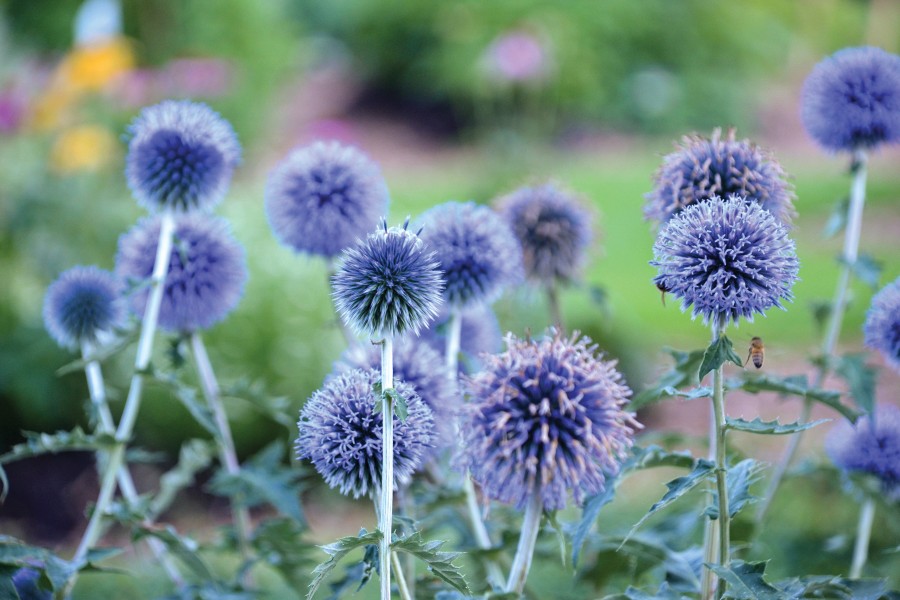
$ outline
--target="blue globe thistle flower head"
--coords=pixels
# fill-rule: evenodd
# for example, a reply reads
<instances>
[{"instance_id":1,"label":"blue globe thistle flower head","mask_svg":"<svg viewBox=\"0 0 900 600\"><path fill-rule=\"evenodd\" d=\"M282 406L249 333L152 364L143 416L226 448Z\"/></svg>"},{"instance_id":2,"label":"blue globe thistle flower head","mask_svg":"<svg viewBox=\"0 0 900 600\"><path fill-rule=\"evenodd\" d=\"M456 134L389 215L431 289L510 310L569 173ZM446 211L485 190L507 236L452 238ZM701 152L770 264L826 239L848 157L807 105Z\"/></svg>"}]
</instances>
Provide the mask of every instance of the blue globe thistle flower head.
<instances>
[{"instance_id":1,"label":"blue globe thistle flower head","mask_svg":"<svg viewBox=\"0 0 900 600\"><path fill-rule=\"evenodd\" d=\"M173 245L160 308L159 328L174 332L191 332L206 329L223 320L240 302L247 277L247 271L243 247L233 236L228 221L199 212L180 216L176 219ZM122 279L138 282L147 281L152 275L159 238L160 217L147 217L119 239L116 270ZM131 296L131 310L138 315L143 315L149 293L147 286L141 286Z\"/></svg>"},{"instance_id":2,"label":"blue globe thistle flower head","mask_svg":"<svg viewBox=\"0 0 900 600\"><path fill-rule=\"evenodd\" d=\"M876 408L874 415L862 417L854 425L844 420L833 428L826 439L826 452L835 464L844 471L868 473L878 478L886 495L893 499L900 499L900 407L880 403Z\"/></svg>"},{"instance_id":3,"label":"blue globe thistle flower head","mask_svg":"<svg viewBox=\"0 0 900 600\"><path fill-rule=\"evenodd\" d=\"M421 237L436 254L445 280L444 297L446 304L459 308L494 301L507 286L519 283L523 279L522 251L518 241L505 221L489 207L477 205L473 202L446 202L425 212L420 219L423 224Z\"/></svg>"},{"instance_id":4,"label":"blue globe thistle flower head","mask_svg":"<svg viewBox=\"0 0 900 600\"><path fill-rule=\"evenodd\" d=\"M451 381L441 353L426 344L419 344L412 337L404 336L397 340L393 348L393 371L395 379L409 385L433 413L436 433L435 446L436 450L450 446L454 439L456 431L456 421L461 403L461 399ZM335 375L355 369L380 369L381 361L381 347L370 343L366 348L355 346L346 351L335 366Z\"/></svg>"},{"instance_id":5,"label":"blue globe thistle flower head","mask_svg":"<svg viewBox=\"0 0 900 600\"><path fill-rule=\"evenodd\" d=\"M704 325L716 319L724 326L730 321L737 325L740 317L752 322L754 314L763 314L772 307L784 308L782 302L792 300L792 287L796 280L799 268L794 243L788 236L786 227L760 205L733 195L727 201L715 196L702 203L690 205L672 218L660 231L653 248L655 259L649 263L659 269L654 281L658 287L682 300L682 311L692 308L692 319L702 315Z\"/></svg>"},{"instance_id":6,"label":"blue globe thistle flower head","mask_svg":"<svg viewBox=\"0 0 900 600\"><path fill-rule=\"evenodd\" d=\"M35 568L27 567L20 567L12 576L12 584L20 600L52 600L53 595L51 590L40 588L40 571Z\"/></svg>"},{"instance_id":7,"label":"blue globe thistle flower head","mask_svg":"<svg viewBox=\"0 0 900 600\"><path fill-rule=\"evenodd\" d=\"M810 136L823 148L830 151L851 151L876 147L884 143L900 142L900 57L875 47L856 47L842 49L817 64L804 82L801 104L801 116L803 124Z\"/></svg>"},{"instance_id":8,"label":"blue globe thistle flower head","mask_svg":"<svg viewBox=\"0 0 900 600\"><path fill-rule=\"evenodd\" d=\"M436 316L442 300L443 281L440 270L440 264L418 235L408 230L408 218L402 227L388 227L384 220L376 231L343 252L335 274L332 278L332 296L338 312L345 323L359 334L373 336L390 335L394 336L408 332L416 333Z\"/></svg>"},{"instance_id":9,"label":"blue globe thistle flower head","mask_svg":"<svg viewBox=\"0 0 900 600\"><path fill-rule=\"evenodd\" d=\"M525 271L528 278L544 285L553 285L558 282L567 283L579 277L592 237L591 225L592 215L581 203L576 196L553 183L547 183L542 185L522 187L498 200L497 205L501 214L509 224L522 248Z\"/></svg>"},{"instance_id":10,"label":"blue globe thistle flower head","mask_svg":"<svg viewBox=\"0 0 900 600\"><path fill-rule=\"evenodd\" d=\"M381 469L383 414L374 410L376 402L380 402L373 390L373 385L380 381L380 373L373 369L356 369L329 378L321 389L312 395L301 410L298 426L299 434L296 444L298 458L310 460L329 486L355 498L370 494L381 487ZM430 410L410 385L400 381L394 388L407 400L408 416L403 422L394 414L394 489L407 483L429 453L434 439L434 421Z\"/></svg>"},{"instance_id":11,"label":"blue globe thistle flower head","mask_svg":"<svg viewBox=\"0 0 900 600\"><path fill-rule=\"evenodd\" d=\"M463 454L462 461L489 497L523 508L530 494L539 493L546 511L565 508L570 493L579 505L587 495L602 491L608 475L616 474L632 443L635 430L641 426L623 407L631 393L612 361L605 361L597 356L597 346L577 333L568 338L555 334L540 341L517 339L509 333L506 352L486 357L484 370L463 382L472 401L467 406L461 429Z\"/></svg>"},{"instance_id":12,"label":"blue globe thistle flower head","mask_svg":"<svg viewBox=\"0 0 900 600\"><path fill-rule=\"evenodd\" d=\"M62 347L76 350L82 343L95 344L124 324L126 312L121 296L123 290L120 280L113 274L94 266L76 266L62 273L47 289L44 300L43 315L45 326L51 337Z\"/></svg>"},{"instance_id":13,"label":"blue globe thistle flower head","mask_svg":"<svg viewBox=\"0 0 900 600\"><path fill-rule=\"evenodd\" d=\"M292 150L270 174L266 188L265 203L268 221L278 241L298 252L333 258L374 229L387 210L389 201L388 189L379 168L370 158L356 148L333 142L319 142Z\"/></svg>"},{"instance_id":14,"label":"blue globe thistle flower head","mask_svg":"<svg viewBox=\"0 0 900 600\"><path fill-rule=\"evenodd\" d=\"M780 223L789 224L795 213L793 205L794 193L781 166L771 153L746 140L736 140L735 131L731 128L723 138L721 129L715 129L710 139L697 135L685 136L676 151L665 156L662 165L655 175L653 191L645 195L646 201L644 208L645 218L663 224L686 207L714 196L725 197L732 195L742 196L749 202L756 202L775 216Z\"/></svg>"},{"instance_id":15,"label":"blue globe thistle flower head","mask_svg":"<svg viewBox=\"0 0 900 600\"><path fill-rule=\"evenodd\" d=\"M893 282L887 285L873 297L870 308L867 313L864 327L865 345L882 353L887 363L896 370L900 371L900 277Z\"/></svg>"},{"instance_id":16,"label":"blue globe thistle flower head","mask_svg":"<svg viewBox=\"0 0 900 600\"><path fill-rule=\"evenodd\" d=\"M140 204L152 212L171 210L177 212L211 208L220 202L227 191L234 167L240 162L241 148L231 125L217 113L203 103L168 100L144 109L128 128L129 147L126 159L126 175L129 187Z\"/></svg>"},{"instance_id":17,"label":"blue globe thistle flower head","mask_svg":"<svg viewBox=\"0 0 900 600\"><path fill-rule=\"evenodd\" d=\"M502 336L497 316L488 304L477 304L461 311L460 351L464 357L460 364L460 370L469 373L476 371L480 368L480 355L498 353L502 347ZM450 311L444 306L435 320L419 334L417 339L431 347L442 357L445 352L450 315Z\"/></svg>"}]
</instances>

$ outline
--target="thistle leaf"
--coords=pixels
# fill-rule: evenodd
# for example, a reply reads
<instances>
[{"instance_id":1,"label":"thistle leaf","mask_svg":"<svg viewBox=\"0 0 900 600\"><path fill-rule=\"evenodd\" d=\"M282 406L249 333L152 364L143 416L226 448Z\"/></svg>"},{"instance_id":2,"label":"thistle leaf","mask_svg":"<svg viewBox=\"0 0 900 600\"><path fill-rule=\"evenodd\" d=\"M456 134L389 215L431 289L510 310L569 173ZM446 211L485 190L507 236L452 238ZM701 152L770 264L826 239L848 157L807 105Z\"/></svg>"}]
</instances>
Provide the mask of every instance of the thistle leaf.
<instances>
[{"instance_id":1,"label":"thistle leaf","mask_svg":"<svg viewBox=\"0 0 900 600\"><path fill-rule=\"evenodd\" d=\"M749 563L735 559L729 567L712 564L706 564L716 575L727 582L729 586L725 597L737 600L786 600L782 592L765 581L763 576L767 562L757 562Z\"/></svg>"},{"instance_id":2,"label":"thistle leaf","mask_svg":"<svg viewBox=\"0 0 900 600\"><path fill-rule=\"evenodd\" d=\"M430 571L437 577L447 583L460 592L466 594L471 594L460 568L452 564L453 560L458 557L461 553L440 551L440 547L446 542L442 541L424 541L419 532L415 532L407 537L396 540L391 543L392 550L410 553L426 563Z\"/></svg>"},{"instance_id":3,"label":"thistle leaf","mask_svg":"<svg viewBox=\"0 0 900 600\"><path fill-rule=\"evenodd\" d=\"M740 389L753 394L768 391L801 397L811 401L818 402L831 407L853 423L860 416L859 412L840 403L840 392L809 387L808 378L804 375L789 376L783 378L771 375L746 373L741 379L730 379L727 386L731 389Z\"/></svg>"},{"instance_id":4,"label":"thistle leaf","mask_svg":"<svg viewBox=\"0 0 900 600\"><path fill-rule=\"evenodd\" d=\"M806 430L816 426L830 421L830 419L822 419L805 423L801 423L797 422L788 424L781 424L776 420L765 422L758 417L750 421L738 418L726 417L726 428L732 430L758 434L773 435L780 435L791 434Z\"/></svg>"},{"instance_id":5,"label":"thistle leaf","mask_svg":"<svg viewBox=\"0 0 900 600\"><path fill-rule=\"evenodd\" d=\"M732 342L724 335L720 335L706 350L699 368L698 375L698 380L702 381L706 375L710 372L720 368L726 362L731 362L735 364L739 367L743 368L743 362L740 356L735 353Z\"/></svg>"},{"instance_id":6,"label":"thistle leaf","mask_svg":"<svg viewBox=\"0 0 900 600\"><path fill-rule=\"evenodd\" d=\"M648 389L636 395L628 405L628 410L635 411L649 404L656 402L669 395L668 390L698 383L696 375L703 358L705 350L698 350L690 352L685 352L672 349L664 350L674 359L675 363L671 369L662 375L657 386Z\"/></svg>"},{"instance_id":7,"label":"thistle leaf","mask_svg":"<svg viewBox=\"0 0 900 600\"><path fill-rule=\"evenodd\" d=\"M15 461L45 454L54 454L65 451L100 451L110 449L117 444L115 437L110 434L87 434L79 426L70 431L59 431L53 434L23 431L26 441L16 445L8 452L0 456L0 465Z\"/></svg>"},{"instance_id":8,"label":"thistle leaf","mask_svg":"<svg viewBox=\"0 0 900 600\"><path fill-rule=\"evenodd\" d=\"M834 371L847 382L850 394L855 404L866 414L871 414L875 405L875 387L877 371L865 363L866 356L863 352L858 354L849 354L839 357L834 364Z\"/></svg>"},{"instance_id":9,"label":"thistle leaf","mask_svg":"<svg viewBox=\"0 0 900 600\"><path fill-rule=\"evenodd\" d=\"M886 581L879 579L849 579L837 576L823 575L816 575L797 578L793 578L777 582L773 585L782 591L783 597L791 600L805 598L829 598L837 600L880 600L894 597L888 595Z\"/></svg>"},{"instance_id":10,"label":"thistle leaf","mask_svg":"<svg viewBox=\"0 0 900 600\"><path fill-rule=\"evenodd\" d=\"M169 553L178 558L188 568L203 580L214 580L215 576L210 568L199 554L199 544L193 539L178 533L176 529L170 525L133 523L133 539L137 541L145 537L153 537L161 541L166 547Z\"/></svg>"},{"instance_id":11,"label":"thistle leaf","mask_svg":"<svg viewBox=\"0 0 900 600\"><path fill-rule=\"evenodd\" d=\"M656 593L648 593L636 588L629 586L624 593L606 596L601 600L681 600L689 598L670 588L666 582L663 582Z\"/></svg>"},{"instance_id":12,"label":"thistle leaf","mask_svg":"<svg viewBox=\"0 0 900 600\"><path fill-rule=\"evenodd\" d=\"M342 559L352 550L369 545L378 545L382 537L381 531L375 531L368 534L364 528L357 537L350 536L344 537L331 544L319 547L329 555L329 559L315 567L312 573L313 577L307 593L307 600L311 600L318 589L338 563Z\"/></svg>"},{"instance_id":13,"label":"thistle leaf","mask_svg":"<svg viewBox=\"0 0 900 600\"><path fill-rule=\"evenodd\" d=\"M728 496L729 517L734 517L743 507L758 500L756 496L751 495L750 490L751 485L758 479L758 475L761 465L753 459L745 459L727 470L726 477ZM704 514L715 520L719 518L718 495L717 490L713 490L711 504L706 507Z\"/></svg>"},{"instance_id":14,"label":"thistle leaf","mask_svg":"<svg viewBox=\"0 0 900 600\"><path fill-rule=\"evenodd\" d=\"M150 503L149 514L155 518L169 508L179 492L194 483L196 474L209 466L216 452L213 444L204 440L192 439L182 444L179 454L179 459L174 467L162 475L160 479L160 487L159 491Z\"/></svg>"}]
</instances>

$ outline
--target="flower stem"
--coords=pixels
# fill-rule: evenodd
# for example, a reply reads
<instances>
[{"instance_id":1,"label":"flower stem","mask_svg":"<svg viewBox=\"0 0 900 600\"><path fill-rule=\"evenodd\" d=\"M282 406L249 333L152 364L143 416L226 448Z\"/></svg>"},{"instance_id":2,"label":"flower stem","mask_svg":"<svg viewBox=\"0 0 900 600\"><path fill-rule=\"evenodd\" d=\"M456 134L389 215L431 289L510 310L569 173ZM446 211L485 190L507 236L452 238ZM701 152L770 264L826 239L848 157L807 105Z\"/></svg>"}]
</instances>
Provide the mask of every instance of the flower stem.
<instances>
[{"instance_id":1,"label":"flower stem","mask_svg":"<svg viewBox=\"0 0 900 600\"><path fill-rule=\"evenodd\" d=\"M868 555L868 550L874 518L875 510L875 505L873 499L866 499L861 510L857 529L857 533L849 578L856 579L860 577Z\"/></svg>"},{"instance_id":2,"label":"flower stem","mask_svg":"<svg viewBox=\"0 0 900 600\"><path fill-rule=\"evenodd\" d=\"M517 549L506 585L506 592L512 592L522 595L530 568L532 562L533 554L540 526L542 511L542 501L538 490L533 490L527 501L520 537Z\"/></svg>"},{"instance_id":3,"label":"flower stem","mask_svg":"<svg viewBox=\"0 0 900 600\"><path fill-rule=\"evenodd\" d=\"M143 386L143 379L149 366L165 281L171 254L174 225L174 216L169 210L161 214L160 234L154 266L151 278L149 295L145 310L134 366L134 370L124 410L116 432L117 444L110 453L101 482L100 491L90 520L73 558L73 562L77 564L84 560L91 546L98 540L101 533L101 520L108 510L114 494L117 474L125 459L125 449L127 442L131 436L140 406ZM64 596L68 595L76 583L77 570L67 584Z\"/></svg>"},{"instance_id":4,"label":"flower stem","mask_svg":"<svg viewBox=\"0 0 900 600\"><path fill-rule=\"evenodd\" d=\"M413 600L413 596L408 587L397 553L391 551L391 561L394 568L400 594L402 600Z\"/></svg>"},{"instance_id":5,"label":"flower stem","mask_svg":"<svg viewBox=\"0 0 900 600\"><path fill-rule=\"evenodd\" d=\"M221 401L220 388L200 332L193 332L190 337L193 357L203 391L219 432L216 441L220 459L229 475L236 476L240 474L240 466L226 412ZM240 504L239 499L232 499L232 513L234 518L238 545L242 559L246 562L250 557L250 547L251 523L248 509Z\"/></svg>"},{"instance_id":6,"label":"flower stem","mask_svg":"<svg viewBox=\"0 0 900 600\"><path fill-rule=\"evenodd\" d=\"M565 331L565 327L562 314L557 285L554 283L547 286L547 295L549 308L554 325L558 330L561 333Z\"/></svg>"},{"instance_id":7,"label":"flower stem","mask_svg":"<svg viewBox=\"0 0 900 600\"><path fill-rule=\"evenodd\" d=\"M823 384L829 369L829 363L834 354L841 328L848 297L850 279L858 254L866 192L867 166L868 154L863 150L858 150L853 154L854 176L851 186L850 199L843 249L843 261L831 310L828 328L822 346L822 361L818 368L813 387L818 388ZM799 432L792 436L772 476L756 515L757 528L762 523L787 470L795 456L800 444L803 432ZM808 421L811 415L812 408L810 400L805 399L799 422L804 423Z\"/></svg>"},{"instance_id":8,"label":"flower stem","mask_svg":"<svg viewBox=\"0 0 900 600\"><path fill-rule=\"evenodd\" d=\"M451 308L446 339L445 354L445 364L449 372L449 376L454 387L458 385L458 366L461 341L461 327L462 321L461 314L458 308Z\"/></svg>"},{"instance_id":9,"label":"flower stem","mask_svg":"<svg viewBox=\"0 0 900 600\"><path fill-rule=\"evenodd\" d=\"M379 528L382 533L380 548L381 600L390 600L391 594L390 576L391 562L391 543L393 499L393 409L391 399L386 392L393 388L393 339L391 334L386 334L382 343L381 368L383 432L382 441L382 463L379 520Z\"/></svg>"},{"instance_id":10,"label":"flower stem","mask_svg":"<svg viewBox=\"0 0 900 600\"><path fill-rule=\"evenodd\" d=\"M82 346L82 355L85 361L85 372L92 403L97 411L99 419L99 431L106 434L115 435L115 424L107 401L104 382L100 365L98 361L90 359L91 349L87 343ZM184 582L171 557L167 552L165 544L156 538L148 537L147 543L156 558L162 565L169 577L176 586L181 586ZM128 503L132 507L136 507L140 500L133 480L127 465L123 464L116 474L119 488ZM145 519L142 524L147 525L153 524L151 519Z\"/></svg>"},{"instance_id":11,"label":"flower stem","mask_svg":"<svg viewBox=\"0 0 900 600\"><path fill-rule=\"evenodd\" d=\"M730 565L730 515L728 503L726 450L725 436L726 434L725 421L724 378L723 376L724 364L714 371L713 390L713 400L716 428L716 481L718 501L719 523L719 543L718 564L726 568ZM718 584L717 598L721 598L724 594L726 586L726 581L720 578Z\"/></svg>"}]
</instances>

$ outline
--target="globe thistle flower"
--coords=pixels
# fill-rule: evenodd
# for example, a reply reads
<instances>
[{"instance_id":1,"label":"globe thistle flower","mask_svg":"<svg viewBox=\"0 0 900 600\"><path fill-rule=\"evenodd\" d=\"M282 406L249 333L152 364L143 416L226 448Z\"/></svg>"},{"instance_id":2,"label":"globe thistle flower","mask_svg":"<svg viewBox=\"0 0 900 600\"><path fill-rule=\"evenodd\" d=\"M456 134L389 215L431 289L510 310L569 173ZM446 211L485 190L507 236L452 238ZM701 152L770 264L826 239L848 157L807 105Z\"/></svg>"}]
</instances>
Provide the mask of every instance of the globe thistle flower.
<instances>
[{"instance_id":1,"label":"globe thistle flower","mask_svg":"<svg viewBox=\"0 0 900 600\"><path fill-rule=\"evenodd\" d=\"M510 226L522 247L525 271L529 278L548 286L560 282L567 282L577 279L584 262L586 250L592 238L590 213L575 197L552 182L538 186L521 188L497 200L498 209Z\"/></svg>"},{"instance_id":2,"label":"globe thistle flower","mask_svg":"<svg viewBox=\"0 0 900 600\"><path fill-rule=\"evenodd\" d=\"M844 48L817 64L807 78L803 86L801 116L804 127L813 139L826 150L836 151L874 148L883 143L894 143L900 140L900 57L875 47Z\"/></svg>"},{"instance_id":3,"label":"globe thistle flower","mask_svg":"<svg viewBox=\"0 0 900 600\"><path fill-rule=\"evenodd\" d=\"M869 473L879 479L886 494L892 498L900 498L900 408L892 405L880 404L875 408L875 414L860 418L855 425L843 420L832 429L826 440L826 452L835 464L844 471Z\"/></svg>"},{"instance_id":4,"label":"globe thistle flower","mask_svg":"<svg viewBox=\"0 0 900 600\"><path fill-rule=\"evenodd\" d=\"M624 383L613 361L604 361L596 356L597 348L589 339L576 333L569 339L556 334L541 341L519 340L510 334L507 339L508 350L500 354L486 357L484 370L473 377L464 379L466 390L472 399L461 427L463 461L488 496L523 508L532 492L540 494L544 510L564 509L570 491L579 505L587 495L603 490L606 476L618 472L619 464L632 444L635 429L640 427L633 414L622 410L631 391Z\"/></svg>"},{"instance_id":5,"label":"globe thistle flower","mask_svg":"<svg viewBox=\"0 0 900 600\"><path fill-rule=\"evenodd\" d=\"M270 174L266 188L265 203L268 220L277 240L295 251L332 258L374 229L380 219L387 211L389 196L386 184L377 165L357 149L334 142L317 142L311 145L294 149Z\"/></svg>"},{"instance_id":6,"label":"globe thistle flower","mask_svg":"<svg viewBox=\"0 0 900 600\"><path fill-rule=\"evenodd\" d=\"M697 135L685 136L676 151L665 156L662 165L655 175L654 190L644 196L647 201L644 207L645 218L663 224L686 207L714 196L726 197L737 194L750 202L756 202L773 214L780 223L789 224L795 213L793 205L794 193L781 166L772 154L747 140L735 140L735 130L730 129L723 139L721 129L715 129L710 139Z\"/></svg>"},{"instance_id":7,"label":"globe thistle flower","mask_svg":"<svg viewBox=\"0 0 900 600\"><path fill-rule=\"evenodd\" d=\"M865 342L868 347L880 351L889 365L900 372L900 277L886 286L873 297L871 305L867 313L864 326Z\"/></svg>"},{"instance_id":8,"label":"globe thistle flower","mask_svg":"<svg viewBox=\"0 0 900 600\"><path fill-rule=\"evenodd\" d=\"M224 219L203 214L186 214L175 219L174 240L159 313L159 327L174 332L191 332L208 328L224 319L237 305L242 296L247 274L244 252L239 242L232 235L229 224ZM143 218L134 228L119 238L116 271L123 279L143 282L151 277L159 239L160 217ZM145 285L131 296L131 309L137 315L143 314L149 293Z\"/></svg>"},{"instance_id":9,"label":"globe thistle flower","mask_svg":"<svg viewBox=\"0 0 900 600\"><path fill-rule=\"evenodd\" d=\"M310 460L329 486L355 498L366 495L381 487L382 433L383 429L382 414L375 412L375 405L380 402L373 390L373 385L381 380L379 371L356 369L336 376L326 381L325 385L311 396L302 409L298 425L299 431L296 447L299 458ZM432 446L434 421L430 410L410 385L399 381L394 388L407 400L408 416L403 422L394 414L394 488L406 484L420 465Z\"/></svg>"},{"instance_id":10,"label":"globe thistle flower","mask_svg":"<svg viewBox=\"0 0 900 600\"><path fill-rule=\"evenodd\" d=\"M455 436L457 414L461 403L443 360L442 353L425 344L418 344L413 338L403 336L393 345L393 372L394 378L410 386L433 413L436 432L436 446L447 447ZM381 369L381 347L370 343L366 348L357 345L347 350L335 366L335 375L356 369Z\"/></svg>"},{"instance_id":11,"label":"globe thistle flower","mask_svg":"<svg viewBox=\"0 0 900 600\"><path fill-rule=\"evenodd\" d=\"M62 347L77 349L82 343L95 344L105 335L122 326L126 316L124 304L121 300L122 285L114 274L93 266L76 266L62 273L47 289L44 300L43 313L45 327L52 338Z\"/></svg>"},{"instance_id":12,"label":"globe thistle flower","mask_svg":"<svg viewBox=\"0 0 900 600\"><path fill-rule=\"evenodd\" d=\"M649 263L660 270L654 280L658 287L682 300L682 312L692 306L692 319L701 314L705 325L716 317L724 327L730 320L737 324L740 317L752 322L754 313L763 314L772 307L783 308L782 301L793 299L791 288L796 280L799 266L793 241L788 237L786 228L769 212L756 203L748 203L743 197L733 196L725 201L717 197L689 206L673 217L660 232L653 248L655 259Z\"/></svg>"},{"instance_id":13,"label":"globe thistle flower","mask_svg":"<svg viewBox=\"0 0 900 600\"><path fill-rule=\"evenodd\" d=\"M129 127L130 142L126 162L126 175L129 187L140 204L152 212L165 210L186 211L211 208L220 202L227 191L233 169L240 162L241 148L231 125L217 113L202 103L169 100L144 109Z\"/></svg>"},{"instance_id":14,"label":"globe thistle flower","mask_svg":"<svg viewBox=\"0 0 900 600\"><path fill-rule=\"evenodd\" d=\"M445 281L444 298L447 304L459 308L495 300L506 286L519 282L522 277L522 252L519 244L506 222L488 207L473 203L446 202L425 212L420 219L423 224L421 237L437 255Z\"/></svg>"},{"instance_id":15,"label":"globe thistle flower","mask_svg":"<svg viewBox=\"0 0 900 600\"><path fill-rule=\"evenodd\" d=\"M489 304L477 304L460 312L461 321L460 350L466 359L460 366L477 367L479 356L484 353L492 354L500 351L502 346L502 337L498 320ZM439 355L443 356L446 346L446 334L451 315L445 306L434 321L420 333L418 339L434 349Z\"/></svg>"},{"instance_id":16,"label":"globe thistle flower","mask_svg":"<svg viewBox=\"0 0 900 600\"><path fill-rule=\"evenodd\" d=\"M433 252L428 249L419 236L407 230L408 220L402 227L388 227L384 220L380 228L344 252L336 272L332 279L333 287L332 295L337 309L344 322L359 334L374 336L383 335L398 335L408 331L416 333L437 315L443 284L438 262Z\"/></svg>"}]
</instances>

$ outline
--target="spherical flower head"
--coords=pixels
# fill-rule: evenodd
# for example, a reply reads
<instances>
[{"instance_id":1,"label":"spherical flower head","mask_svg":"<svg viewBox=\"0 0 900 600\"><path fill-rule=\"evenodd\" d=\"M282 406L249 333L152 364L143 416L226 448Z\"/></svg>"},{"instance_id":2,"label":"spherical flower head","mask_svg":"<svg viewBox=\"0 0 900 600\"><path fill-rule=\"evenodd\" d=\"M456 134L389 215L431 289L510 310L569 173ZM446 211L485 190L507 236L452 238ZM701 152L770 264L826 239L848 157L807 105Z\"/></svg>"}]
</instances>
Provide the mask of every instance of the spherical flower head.
<instances>
[{"instance_id":1,"label":"spherical flower head","mask_svg":"<svg viewBox=\"0 0 900 600\"><path fill-rule=\"evenodd\" d=\"M661 230L653 248L655 259L649 263L659 269L654 281L658 287L682 300L682 312L692 306L692 318L702 315L704 325L716 318L723 326L731 321L737 324L740 317L752 322L755 313L763 314L772 307L784 308L781 301L792 301L792 287L797 278L799 267L794 243L788 236L786 227L760 205L738 196L733 196L726 200L717 197L689 206L672 218Z\"/></svg>"},{"instance_id":2,"label":"spherical flower head","mask_svg":"<svg viewBox=\"0 0 900 600\"><path fill-rule=\"evenodd\" d=\"M795 213L793 205L794 193L781 166L772 154L747 140L736 140L733 128L723 137L720 129L715 129L710 139L697 135L685 136L676 151L665 156L662 165L655 175L654 190L645 196L647 201L644 207L645 217L663 224L686 207L714 196L726 197L738 194L751 202L756 202L773 214L780 223L789 224Z\"/></svg>"},{"instance_id":3,"label":"spherical flower head","mask_svg":"<svg viewBox=\"0 0 900 600\"><path fill-rule=\"evenodd\" d=\"M294 149L270 174L266 188L265 203L269 223L278 241L298 252L333 258L374 229L388 208L389 196L386 184L377 165L358 149L335 142L317 142L311 145Z\"/></svg>"},{"instance_id":4,"label":"spherical flower head","mask_svg":"<svg viewBox=\"0 0 900 600\"><path fill-rule=\"evenodd\" d=\"M886 494L893 499L900 499L900 408L892 405L880 404L875 408L875 414L862 417L853 426L847 421L842 421L832 429L826 440L826 452L835 464L844 471L869 473L879 479Z\"/></svg>"},{"instance_id":5,"label":"spherical flower head","mask_svg":"<svg viewBox=\"0 0 900 600\"><path fill-rule=\"evenodd\" d=\"M479 356L484 353L492 354L500 351L502 347L502 336L498 320L489 304L477 304L460 312L461 321L460 342L460 351L465 359L460 362L460 369L469 372L475 371L479 366ZM418 340L431 347L442 356L445 352L450 316L450 312L445 306L434 321L419 334Z\"/></svg>"},{"instance_id":6,"label":"spherical flower head","mask_svg":"<svg viewBox=\"0 0 900 600\"><path fill-rule=\"evenodd\" d=\"M591 214L574 195L551 183L523 187L499 199L497 204L501 214L510 225L522 248L526 275L531 279L545 285L553 285L559 282L567 283L578 278L585 259L585 253L592 239L591 224Z\"/></svg>"},{"instance_id":7,"label":"spherical flower head","mask_svg":"<svg viewBox=\"0 0 900 600\"><path fill-rule=\"evenodd\" d=\"M76 266L62 273L47 289L44 300L43 313L45 326L49 334L60 346L75 349L84 344L94 344L123 324L126 316L125 307L121 299L122 288L120 280L112 273L93 266Z\"/></svg>"},{"instance_id":8,"label":"spherical flower head","mask_svg":"<svg viewBox=\"0 0 900 600\"><path fill-rule=\"evenodd\" d=\"M244 252L239 242L233 237L228 222L221 218L198 213L179 216L176 220L172 247L159 315L159 325L162 329L175 332L192 332L208 328L221 321L236 307L242 296L247 274ZM123 279L144 282L152 276L160 231L160 217L150 217L144 219L120 238L116 260L116 271ZM150 289L143 285L131 297L131 308L136 315L143 316Z\"/></svg>"},{"instance_id":9,"label":"spherical flower head","mask_svg":"<svg viewBox=\"0 0 900 600\"><path fill-rule=\"evenodd\" d=\"M461 403L461 399L448 373L442 354L426 344L417 343L415 339L405 336L398 339L393 348L393 371L395 379L409 385L433 413L436 432L435 449L447 447L453 442L456 432L456 420ZM357 345L346 351L335 367L336 374L342 373L355 369L379 369L381 362L381 347L370 343L365 349Z\"/></svg>"},{"instance_id":10,"label":"spherical flower head","mask_svg":"<svg viewBox=\"0 0 900 600\"><path fill-rule=\"evenodd\" d=\"M635 429L640 427L633 414L622 409L631 393L613 363L599 359L592 341L575 333L570 339L557 334L539 341L517 339L509 334L506 352L488 357L483 371L463 381L471 400L461 428L463 459L471 474L489 497L523 508L531 493L539 493L545 510L564 509L570 492L579 505L587 495L602 491L607 475L615 474L632 443Z\"/></svg>"},{"instance_id":11,"label":"spherical flower head","mask_svg":"<svg viewBox=\"0 0 900 600\"><path fill-rule=\"evenodd\" d=\"M864 326L865 342L868 347L880 351L889 365L900 372L900 277L886 286L873 297L871 305L867 313Z\"/></svg>"},{"instance_id":12,"label":"spherical flower head","mask_svg":"<svg viewBox=\"0 0 900 600\"><path fill-rule=\"evenodd\" d=\"M422 215L422 238L437 257L445 280L444 297L446 304L456 307L466 307L495 300L507 286L517 283L522 279L522 253L520 245L505 221L489 207L477 205L473 202L447 202L431 209Z\"/></svg>"},{"instance_id":13,"label":"spherical flower head","mask_svg":"<svg viewBox=\"0 0 900 600\"><path fill-rule=\"evenodd\" d=\"M804 127L813 139L826 150L837 151L873 148L885 143L896 143L900 138L900 57L875 47L844 48L817 64L805 81L802 93L801 116Z\"/></svg>"},{"instance_id":14,"label":"spherical flower head","mask_svg":"<svg viewBox=\"0 0 900 600\"><path fill-rule=\"evenodd\" d=\"M375 403L381 401L373 392L373 385L380 382L380 374L374 370L357 369L329 378L323 387L312 395L302 409L298 425L299 431L296 447L299 458L310 460L329 486L355 498L366 495L381 487L381 473L383 414L375 411ZM408 416L403 422L394 413L394 489L406 484L428 453L433 442L434 421L430 410L410 385L400 382L394 388L407 400Z\"/></svg>"},{"instance_id":15,"label":"spherical flower head","mask_svg":"<svg viewBox=\"0 0 900 600\"><path fill-rule=\"evenodd\" d=\"M186 211L211 208L220 202L227 191L233 170L240 160L241 148L231 125L217 113L202 103L170 100L145 108L129 127L130 142L126 162L126 174L129 186L138 202L152 212L167 210Z\"/></svg>"},{"instance_id":16,"label":"spherical flower head","mask_svg":"<svg viewBox=\"0 0 900 600\"><path fill-rule=\"evenodd\" d=\"M390 335L394 336L408 332L416 333L436 316L441 303L443 283L438 261L433 253L415 233L408 231L408 221L401 227L388 227L383 220L379 229L343 252L338 268L332 279L333 288L332 295L337 309L344 322L358 333L371 336Z\"/></svg>"}]
</instances>

